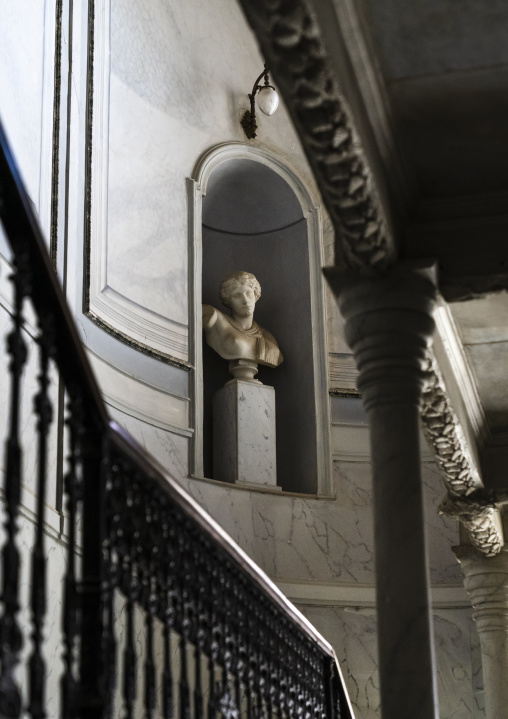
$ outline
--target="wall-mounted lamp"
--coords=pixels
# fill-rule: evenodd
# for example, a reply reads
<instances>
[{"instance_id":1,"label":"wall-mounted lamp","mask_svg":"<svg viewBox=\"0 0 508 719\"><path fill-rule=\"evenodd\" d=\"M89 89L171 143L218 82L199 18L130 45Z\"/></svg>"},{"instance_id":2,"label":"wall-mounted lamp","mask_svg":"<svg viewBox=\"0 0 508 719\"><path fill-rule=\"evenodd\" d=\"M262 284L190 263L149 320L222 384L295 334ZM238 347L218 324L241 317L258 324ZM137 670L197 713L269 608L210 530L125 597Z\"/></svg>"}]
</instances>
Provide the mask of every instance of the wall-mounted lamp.
<instances>
[{"instance_id":1,"label":"wall-mounted lamp","mask_svg":"<svg viewBox=\"0 0 508 719\"><path fill-rule=\"evenodd\" d=\"M255 102L256 94L259 108L263 113L269 116L274 114L277 109L279 102L279 97L273 86L269 84L269 72L265 63L264 70L256 80L253 87L252 93L248 95L250 102L251 108L245 112L241 120L241 124L248 139L252 139L256 137L257 124L255 110ZM259 81L264 77L264 85L259 85Z\"/></svg>"}]
</instances>

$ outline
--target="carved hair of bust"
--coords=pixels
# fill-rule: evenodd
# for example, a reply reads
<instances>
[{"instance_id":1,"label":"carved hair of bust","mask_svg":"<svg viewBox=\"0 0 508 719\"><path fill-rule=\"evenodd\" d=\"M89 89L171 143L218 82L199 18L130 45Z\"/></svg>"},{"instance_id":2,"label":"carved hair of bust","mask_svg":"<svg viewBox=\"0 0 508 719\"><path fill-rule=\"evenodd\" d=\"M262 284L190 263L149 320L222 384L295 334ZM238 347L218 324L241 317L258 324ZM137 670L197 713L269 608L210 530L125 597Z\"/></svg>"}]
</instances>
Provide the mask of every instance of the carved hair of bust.
<instances>
[{"instance_id":1,"label":"carved hair of bust","mask_svg":"<svg viewBox=\"0 0 508 719\"><path fill-rule=\"evenodd\" d=\"M261 287L257 279L253 274L243 271L238 271L229 275L219 283L219 298L223 305L231 309L229 299L235 288L239 285L248 285L254 292L255 301L257 302L261 295Z\"/></svg>"}]
</instances>

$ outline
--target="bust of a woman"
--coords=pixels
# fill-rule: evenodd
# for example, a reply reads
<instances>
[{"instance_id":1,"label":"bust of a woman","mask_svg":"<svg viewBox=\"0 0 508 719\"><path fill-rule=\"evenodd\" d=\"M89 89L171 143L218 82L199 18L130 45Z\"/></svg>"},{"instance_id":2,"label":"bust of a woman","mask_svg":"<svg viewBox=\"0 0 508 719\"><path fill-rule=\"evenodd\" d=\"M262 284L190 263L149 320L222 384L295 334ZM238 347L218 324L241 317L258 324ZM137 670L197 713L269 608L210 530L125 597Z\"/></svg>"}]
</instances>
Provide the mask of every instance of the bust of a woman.
<instances>
[{"instance_id":1,"label":"bust of a woman","mask_svg":"<svg viewBox=\"0 0 508 719\"><path fill-rule=\"evenodd\" d=\"M203 305L203 326L207 344L211 347L222 357L229 360L245 360L275 368L284 360L274 336L256 323L253 319L255 304L261 295L261 287L255 276L247 272L240 271L228 275L219 285L219 297L222 303L232 311L230 316L209 305Z\"/></svg>"}]
</instances>

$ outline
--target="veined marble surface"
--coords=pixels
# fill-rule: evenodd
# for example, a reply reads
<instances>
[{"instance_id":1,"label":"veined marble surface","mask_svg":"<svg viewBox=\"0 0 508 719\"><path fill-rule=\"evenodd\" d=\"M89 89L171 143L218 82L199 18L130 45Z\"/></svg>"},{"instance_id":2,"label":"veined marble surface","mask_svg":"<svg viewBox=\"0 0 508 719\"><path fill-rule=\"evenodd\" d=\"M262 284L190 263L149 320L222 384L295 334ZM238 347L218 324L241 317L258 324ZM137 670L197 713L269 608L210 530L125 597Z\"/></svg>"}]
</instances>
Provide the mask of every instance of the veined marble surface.
<instances>
[{"instance_id":1,"label":"veined marble surface","mask_svg":"<svg viewBox=\"0 0 508 719\"><path fill-rule=\"evenodd\" d=\"M276 441L275 418L275 391L273 387L248 381L232 380L214 394L213 403L214 478L226 482L246 482L272 486L276 486Z\"/></svg>"},{"instance_id":2,"label":"veined marble surface","mask_svg":"<svg viewBox=\"0 0 508 719\"><path fill-rule=\"evenodd\" d=\"M113 407L108 407L110 416L128 431L138 443L152 455L177 479L187 476L188 470L188 437L178 435L153 426L141 420L128 415Z\"/></svg>"},{"instance_id":3,"label":"veined marble surface","mask_svg":"<svg viewBox=\"0 0 508 719\"><path fill-rule=\"evenodd\" d=\"M340 607L314 607L306 605L297 605L300 610L333 645L337 654L355 714L355 719L380 719L379 681L377 669L377 639L375 609L371 608ZM440 719L482 719L483 713L478 709L475 673L471 651L477 639L470 608L451 608L435 610L433 617L436 653L437 681Z\"/></svg>"},{"instance_id":4,"label":"veined marble surface","mask_svg":"<svg viewBox=\"0 0 508 719\"><path fill-rule=\"evenodd\" d=\"M334 475L336 500L281 494L250 492L199 480L184 480L184 485L190 493L200 503L273 579L288 580L313 580L323 582L374 584L373 527L372 510L371 475L369 464L356 462L334 462ZM433 584L462 584L459 566L449 547L458 543L458 525L450 519L437 515L436 508L442 496L442 489L436 470L431 466L424 465L423 471L427 520L430 526L429 535L431 578Z\"/></svg>"}]
</instances>

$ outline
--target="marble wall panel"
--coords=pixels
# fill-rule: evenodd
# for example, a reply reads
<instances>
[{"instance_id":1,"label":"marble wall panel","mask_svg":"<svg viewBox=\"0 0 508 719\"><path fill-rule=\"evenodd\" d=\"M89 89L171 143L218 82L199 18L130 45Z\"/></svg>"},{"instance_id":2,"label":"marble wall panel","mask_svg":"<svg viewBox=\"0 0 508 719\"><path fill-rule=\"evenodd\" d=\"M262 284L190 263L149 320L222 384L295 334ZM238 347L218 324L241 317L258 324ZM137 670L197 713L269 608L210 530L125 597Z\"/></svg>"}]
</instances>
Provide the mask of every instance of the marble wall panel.
<instances>
[{"instance_id":1,"label":"marble wall panel","mask_svg":"<svg viewBox=\"0 0 508 719\"><path fill-rule=\"evenodd\" d=\"M184 485L196 499L252 557L272 578L283 580L310 580L351 584L374 584L373 527L370 464L356 462L334 462L336 500L332 500L246 491L197 480L187 480ZM424 466L426 508L429 528L432 584L461 584L457 562L449 547L458 542L458 527L452 520L438 516L435 509L442 494L435 470Z\"/></svg>"},{"instance_id":2,"label":"marble wall panel","mask_svg":"<svg viewBox=\"0 0 508 719\"><path fill-rule=\"evenodd\" d=\"M164 466L167 471L177 480L188 476L188 437L179 435L153 426L143 421L128 415L114 408L108 407L110 416L129 432L136 441Z\"/></svg>"},{"instance_id":3,"label":"marble wall panel","mask_svg":"<svg viewBox=\"0 0 508 719\"><path fill-rule=\"evenodd\" d=\"M378 673L376 617L374 608L334 607L315 607L299 604L299 609L333 645L339 660L348 691L357 719L380 719L379 677ZM437 681L440 719L479 719L483 716L476 706L473 666L471 656L471 642L475 632L470 609L466 608L437 609L434 613L434 629L436 653Z\"/></svg>"},{"instance_id":4,"label":"marble wall panel","mask_svg":"<svg viewBox=\"0 0 508 719\"><path fill-rule=\"evenodd\" d=\"M432 584L462 584L462 576L459 565L451 548L459 544L459 523L452 518L439 515L438 508L446 493L439 471L434 463L423 463L422 468L422 475L424 495L424 506L427 535L428 554Z\"/></svg>"}]
</instances>

